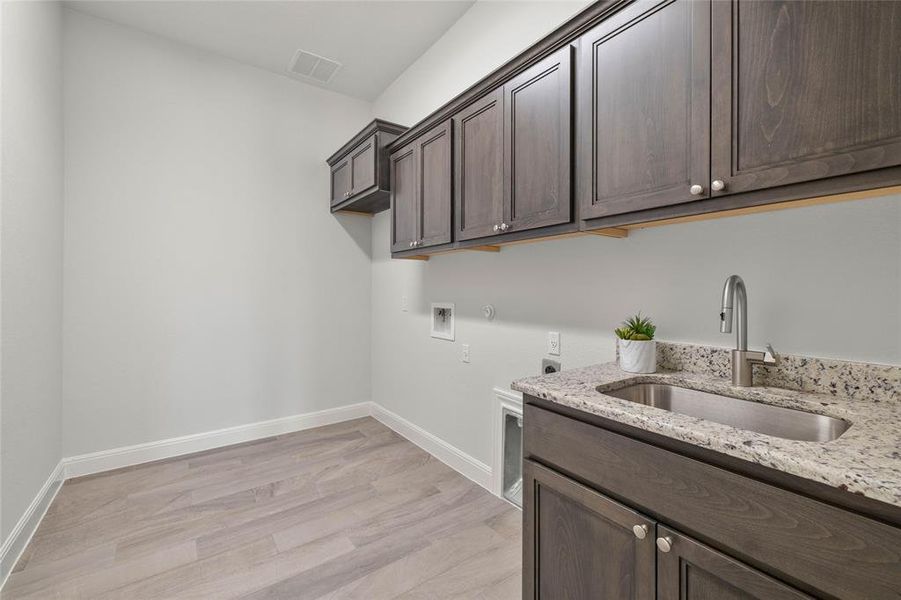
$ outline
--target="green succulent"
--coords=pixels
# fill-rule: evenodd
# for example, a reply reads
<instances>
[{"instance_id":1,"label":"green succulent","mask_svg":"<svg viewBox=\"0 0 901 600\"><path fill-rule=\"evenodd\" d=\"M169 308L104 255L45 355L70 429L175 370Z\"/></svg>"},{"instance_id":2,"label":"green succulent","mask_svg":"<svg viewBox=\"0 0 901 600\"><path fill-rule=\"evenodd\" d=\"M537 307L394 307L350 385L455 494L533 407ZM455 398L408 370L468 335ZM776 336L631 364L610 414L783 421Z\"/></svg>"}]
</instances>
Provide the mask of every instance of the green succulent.
<instances>
[{"instance_id":1,"label":"green succulent","mask_svg":"<svg viewBox=\"0 0 901 600\"><path fill-rule=\"evenodd\" d=\"M619 338L625 340L648 341L654 338L656 327L649 317L642 317L640 312L622 323L623 326L614 330L615 335Z\"/></svg>"}]
</instances>

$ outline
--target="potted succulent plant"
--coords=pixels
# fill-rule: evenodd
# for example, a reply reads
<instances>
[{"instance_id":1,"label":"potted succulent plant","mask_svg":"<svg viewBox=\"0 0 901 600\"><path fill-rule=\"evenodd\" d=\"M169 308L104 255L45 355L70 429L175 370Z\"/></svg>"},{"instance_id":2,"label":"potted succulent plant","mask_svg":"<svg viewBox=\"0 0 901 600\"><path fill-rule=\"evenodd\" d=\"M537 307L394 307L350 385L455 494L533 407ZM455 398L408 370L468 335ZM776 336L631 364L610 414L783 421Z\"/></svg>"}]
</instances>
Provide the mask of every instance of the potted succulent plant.
<instances>
[{"instance_id":1,"label":"potted succulent plant","mask_svg":"<svg viewBox=\"0 0 901 600\"><path fill-rule=\"evenodd\" d=\"M641 312L623 322L621 327L614 330L618 339L619 361L622 370L634 373L654 373L656 369L656 343L653 338L656 331L656 327L649 317L642 317Z\"/></svg>"}]
</instances>

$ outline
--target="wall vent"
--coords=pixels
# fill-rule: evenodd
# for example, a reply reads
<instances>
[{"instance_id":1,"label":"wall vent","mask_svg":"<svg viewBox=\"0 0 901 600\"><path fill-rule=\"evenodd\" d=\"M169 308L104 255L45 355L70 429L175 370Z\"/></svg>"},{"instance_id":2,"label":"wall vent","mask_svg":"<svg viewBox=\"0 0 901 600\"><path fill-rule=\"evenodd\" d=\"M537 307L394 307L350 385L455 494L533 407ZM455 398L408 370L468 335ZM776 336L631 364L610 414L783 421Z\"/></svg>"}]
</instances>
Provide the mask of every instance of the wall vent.
<instances>
[{"instance_id":1,"label":"wall vent","mask_svg":"<svg viewBox=\"0 0 901 600\"><path fill-rule=\"evenodd\" d=\"M298 50L295 54L287 70L291 75L314 80L323 83L328 83L342 66L341 64L335 61L304 50Z\"/></svg>"}]
</instances>

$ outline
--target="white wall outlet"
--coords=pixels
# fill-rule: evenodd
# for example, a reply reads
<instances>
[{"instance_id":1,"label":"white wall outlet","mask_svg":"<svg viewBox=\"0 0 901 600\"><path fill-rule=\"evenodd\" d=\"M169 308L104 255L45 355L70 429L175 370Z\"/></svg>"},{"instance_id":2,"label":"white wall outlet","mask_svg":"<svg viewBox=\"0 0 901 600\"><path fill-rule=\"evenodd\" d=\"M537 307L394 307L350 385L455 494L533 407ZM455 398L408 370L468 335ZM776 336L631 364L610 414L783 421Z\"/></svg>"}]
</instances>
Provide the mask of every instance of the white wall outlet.
<instances>
[{"instance_id":1,"label":"white wall outlet","mask_svg":"<svg viewBox=\"0 0 901 600\"><path fill-rule=\"evenodd\" d=\"M470 344L462 344L462 350L461 359L463 363L470 363Z\"/></svg>"},{"instance_id":2,"label":"white wall outlet","mask_svg":"<svg viewBox=\"0 0 901 600\"><path fill-rule=\"evenodd\" d=\"M551 355L558 356L560 355L560 336L559 332L548 332L548 348L547 353Z\"/></svg>"},{"instance_id":3,"label":"white wall outlet","mask_svg":"<svg viewBox=\"0 0 901 600\"><path fill-rule=\"evenodd\" d=\"M408 297L407 295L402 295L401 300L401 311L404 312L408 312L409 308L409 304Z\"/></svg>"}]
</instances>

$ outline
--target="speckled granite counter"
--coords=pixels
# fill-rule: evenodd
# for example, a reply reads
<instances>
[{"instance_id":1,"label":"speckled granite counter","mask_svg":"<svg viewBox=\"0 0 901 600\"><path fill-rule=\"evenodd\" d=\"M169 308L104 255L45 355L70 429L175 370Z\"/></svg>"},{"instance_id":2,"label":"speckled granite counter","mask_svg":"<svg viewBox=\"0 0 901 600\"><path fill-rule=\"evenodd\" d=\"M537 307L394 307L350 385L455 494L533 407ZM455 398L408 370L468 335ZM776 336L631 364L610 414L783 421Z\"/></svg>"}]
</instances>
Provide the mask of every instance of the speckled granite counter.
<instances>
[{"instance_id":1,"label":"speckled granite counter","mask_svg":"<svg viewBox=\"0 0 901 600\"><path fill-rule=\"evenodd\" d=\"M659 434L898 506L901 501L901 367L875 365L784 356L783 365L762 382L770 383L774 378L781 387L756 386L752 388L733 387L724 369L728 364L728 349L658 343L658 361L662 366L681 370L663 370L650 376L626 373L611 363L518 380L512 384L513 390ZM838 439L828 442L804 442L773 437L608 396L603 392L642 382L666 383L839 418L851 423L851 427Z\"/></svg>"}]
</instances>

